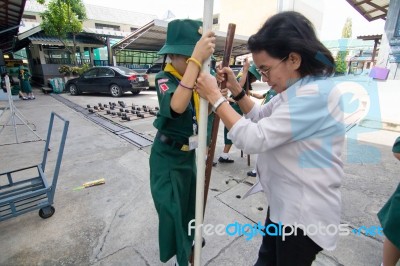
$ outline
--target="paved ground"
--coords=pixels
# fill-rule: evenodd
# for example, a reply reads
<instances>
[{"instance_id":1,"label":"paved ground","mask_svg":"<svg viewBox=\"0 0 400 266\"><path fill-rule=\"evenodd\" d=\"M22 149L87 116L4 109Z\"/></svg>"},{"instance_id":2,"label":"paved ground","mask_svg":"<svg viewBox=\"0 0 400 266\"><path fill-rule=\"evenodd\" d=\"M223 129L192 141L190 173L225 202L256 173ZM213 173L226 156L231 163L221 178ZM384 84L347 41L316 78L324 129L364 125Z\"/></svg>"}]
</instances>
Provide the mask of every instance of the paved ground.
<instances>
[{"instance_id":1,"label":"paved ground","mask_svg":"<svg viewBox=\"0 0 400 266\"><path fill-rule=\"evenodd\" d=\"M15 106L36 128L35 132L44 138L47 133L50 112L55 111L71 122L55 196L55 214L49 219L41 219L35 211L4 221L0 222L0 265L159 265L157 240L158 220L150 193L148 160L151 147L138 148L111 132L87 119L84 115L68 107L53 97L37 91L35 101L15 101ZM376 214L394 190L399 181L399 162L392 157L390 146L399 134L395 126L381 130L374 129L367 133L348 134L349 139L355 136L365 142L345 150L345 175L342 188L343 206L342 223L349 225L349 229L379 225ZM231 155L236 163L227 165L219 164L213 170L205 220L208 224L252 223L264 220L267 206L263 194L257 194L245 199L240 199L256 179L246 177L246 172L252 168L254 162L251 156L251 166L247 166L247 158L241 158L239 150L232 148ZM337 249L332 252L322 252L313 264L326 266L337 265L355 266L368 265L380 265L382 253L382 236L352 235L340 237ZM202 265L253 265L261 239L258 235L247 241L244 236L206 236L207 244L202 253ZM27 143L4 145L15 142L13 127L7 127L0 135L0 172L40 163L44 145L44 141L34 141L36 137L24 125L17 125L19 141L32 141ZM399 83L380 83L378 92L381 103L382 121L400 125L399 110L394 99L398 94ZM148 91L135 96L128 94L118 100L131 104L157 106L155 91ZM60 95L84 107L88 104L107 103L116 99L102 95L88 95L72 97L67 93ZM153 117L122 124L153 139L156 132L152 126ZM81 190L72 190L85 182L105 177L106 184ZM53 142L49 154L49 171L54 163L57 150ZM216 154L220 153L223 147L223 131L220 127ZM8 116L8 110L0 119L0 124L5 124ZM373 115L369 114L362 119L374 121ZM60 133L60 124L56 124L55 136ZM0 101L0 108L7 106L7 102ZM0 179L0 185L5 183Z\"/></svg>"}]
</instances>

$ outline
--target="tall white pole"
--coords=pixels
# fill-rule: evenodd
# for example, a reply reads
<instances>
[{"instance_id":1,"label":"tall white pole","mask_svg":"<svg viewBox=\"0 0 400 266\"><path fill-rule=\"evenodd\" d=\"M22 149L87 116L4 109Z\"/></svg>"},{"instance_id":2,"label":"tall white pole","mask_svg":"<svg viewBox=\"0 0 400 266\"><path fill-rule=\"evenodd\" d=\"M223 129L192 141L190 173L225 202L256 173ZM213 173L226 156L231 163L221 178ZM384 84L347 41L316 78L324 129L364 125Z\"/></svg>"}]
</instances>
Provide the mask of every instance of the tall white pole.
<instances>
[{"instance_id":1,"label":"tall white pole","mask_svg":"<svg viewBox=\"0 0 400 266\"><path fill-rule=\"evenodd\" d=\"M196 193L195 226L196 224L195 241L194 266L200 266L201 260L202 236L203 213L204 205L204 197L205 175L205 165L207 138L208 103L209 102L202 98L200 99L199 132L199 144L197 152L197 170ZM212 29L213 13L213 0L204 0L203 23L203 36ZM210 57L203 64L202 71L206 73L210 73Z\"/></svg>"},{"instance_id":2,"label":"tall white pole","mask_svg":"<svg viewBox=\"0 0 400 266\"><path fill-rule=\"evenodd\" d=\"M9 101L9 105L11 116L11 118L14 130L15 137L16 139L16 143L19 143L17 130L15 118L15 113L13 101L12 97L10 80L8 75L7 75L3 78L5 78L5 82L7 90L8 99ZM22 84L21 85L22 87Z\"/></svg>"}]
</instances>

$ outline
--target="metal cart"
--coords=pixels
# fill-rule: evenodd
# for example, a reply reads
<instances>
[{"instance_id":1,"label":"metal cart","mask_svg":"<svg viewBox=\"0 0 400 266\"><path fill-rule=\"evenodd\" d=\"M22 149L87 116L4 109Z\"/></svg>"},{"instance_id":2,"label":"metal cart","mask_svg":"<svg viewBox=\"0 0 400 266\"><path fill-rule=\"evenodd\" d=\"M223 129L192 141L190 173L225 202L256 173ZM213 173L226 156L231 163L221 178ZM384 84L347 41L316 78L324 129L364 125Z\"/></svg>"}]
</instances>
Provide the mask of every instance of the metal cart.
<instances>
[{"instance_id":1,"label":"metal cart","mask_svg":"<svg viewBox=\"0 0 400 266\"><path fill-rule=\"evenodd\" d=\"M36 165L4 173L0 173L0 221L1 221L35 210L39 209L39 216L44 219L51 217L55 211L54 207L52 206L62 159L69 123L69 122L57 114L52 112L50 117L50 121L48 131L42 162L41 164ZM55 116L62 120L64 123L58 151L58 153L51 184L48 183L45 173L45 169L47 160L47 154L49 150L49 145L51 138ZM22 177L24 172L29 174L28 178Z\"/></svg>"}]
</instances>

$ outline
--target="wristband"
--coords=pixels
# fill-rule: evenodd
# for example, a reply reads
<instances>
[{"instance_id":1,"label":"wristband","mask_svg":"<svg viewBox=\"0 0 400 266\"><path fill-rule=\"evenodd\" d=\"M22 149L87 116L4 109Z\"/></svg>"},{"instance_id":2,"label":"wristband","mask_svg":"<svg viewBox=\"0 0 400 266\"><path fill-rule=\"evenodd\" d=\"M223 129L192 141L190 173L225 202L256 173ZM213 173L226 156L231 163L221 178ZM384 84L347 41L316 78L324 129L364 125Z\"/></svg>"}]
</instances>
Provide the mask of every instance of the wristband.
<instances>
[{"instance_id":1,"label":"wristband","mask_svg":"<svg viewBox=\"0 0 400 266\"><path fill-rule=\"evenodd\" d=\"M212 107L212 111L215 113L219 107L220 107L222 103L227 102L227 99L225 97L221 96L213 105Z\"/></svg>"},{"instance_id":2,"label":"wristband","mask_svg":"<svg viewBox=\"0 0 400 266\"><path fill-rule=\"evenodd\" d=\"M238 101L242 99L245 95L246 94L244 90L242 90L239 94L233 97L232 98L236 101Z\"/></svg>"},{"instance_id":3,"label":"wristband","mask_svg":"<svg viewBox=\"0 0 400 266\"><path fill-rule=\"evenodd\" d=\"M200 69L201 71L202 67L202 64L196 59L192 57L191 57L187 59L186 63L188 64L190 61L196 64Z\"/></svg>"},{"instance_id":4,"label":"wristband","mask_svg":"<svg viewBox=\"0 0 400 266\"><path fill-rule=\"evenodd\" d=\"M194 89L192 86L192 88L185 85L181 82L179 82L179 85L184 88L186 89L193 90Z\"/></svg>"}]
</instances>

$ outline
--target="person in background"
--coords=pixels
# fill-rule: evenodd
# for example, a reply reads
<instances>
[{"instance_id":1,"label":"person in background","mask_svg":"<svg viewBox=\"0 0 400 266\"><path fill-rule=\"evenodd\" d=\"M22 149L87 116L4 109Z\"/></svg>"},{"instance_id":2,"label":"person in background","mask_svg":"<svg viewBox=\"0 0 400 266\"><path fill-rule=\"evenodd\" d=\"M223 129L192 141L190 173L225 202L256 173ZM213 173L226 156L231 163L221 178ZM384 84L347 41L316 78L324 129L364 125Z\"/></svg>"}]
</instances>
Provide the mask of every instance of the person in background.
<instances>
[{"instance_id":1,"label":"person in background","mask_svg":"<svg viewBox=\"0 0 400 266\"><path fill-rule=\"evenodd\" d=\"M27 95L27 99L35 99L35 96L33 95L32 88L30 84L30 81L31 75L23 69L20 69L20 74L19 72L18 78L20 81L20 85L22 92L26 94Z\"/></svg>"},{"instance_id":2,"label":"person in background","mask_svg":"<svg viewBox=\"0 0 400 266\"><path fill-rule=\"evenodd\" d=\"M211 142L213 126L215 115L213 112L211 112L208 117L207 132L207 137L206 160L209 153L210 146ZM210 72L214 77L216 74L216 63L217 65L216 58L213 56L211 56L210 71ZM218 162L213 158L212 166L214 167L217 166Z\"/></svg>"},{"instance_id":3,"label":"person in background","mask_svg":"<svg viewBox=\"0 0 400 266\"><path fill-rule=\"evenodd\" d=\"M169 57L170 61L161 72L157 73L155 82L160 109L153 124L158 131L153 144L149 161L150 167L150 186L153 199L159 218L159 240L160 260L165 263L175 256L177 263L182 266L187 265L192 253L192 244L194 237L194 232L188 232L188 224L195 216L196 177L195 146L188 145L196 142L200 98L194 91L196 79L201 71L203 62L213 54L215 47L215 37L213 32L209 32L201 38L202 25L200 21L186 19L184 20L175 20L168 23L166 43L157 54Z\"/></svg>"},{"instance_id":4,"label":"person in background","mask_svg":"<svg viewBox=\"0 0 400 266\"><path fill-rule=\"evenodd\" d=\"M298 12L281 12L269 18L257 33L249 37L248 46L253 59L263 78L278 94L265 105L256 104L246 93L237 81L233 71L227 67L217 71L217 78L219 82L226 80L226 84L245 116L239 115L227 102L218 88L216 78L202 72L197 79L196 91L210 103L229 131L228 135L236 147L248 154L258 154L256 169L269 205L265 224L265 228L276 227L285 227L287 236L264 234L255 266L277 265L282 266L310 266L322 249L333 250L336 246L338 234L327 234L323 231L310 232L306 229L311 225L325 227L332 225L338 227L340 223L341 207L341 195L340 190L343 173L343 165L341 157L345 138L342 97L341 92L329 77L335 73L335 61L330 51L318 40L313 25L308 19ZM288 233L296 228L296 234Z\"/></svg>"},{"instance_id":5,"label":"person in background","mask_svg":"<svg viewBox=\"0 0 400 266\"><path fill-rule=\"evenodd\" d=\"M263 105L267 103L276 95L277 95L276 91L272 88L270 88L266 93L262 94L256 93L252 91L248 94L251 96L257 99L263 99L263 101L261 103L261 105ZM257 175L255 167L253 170L247 172L247 176L256 177ZM258 78L261 79L261 78L262 77Z\"/></svg>"},{"instance_id":6,"label":"person in background","mask_svg":"<svg viewBox=\"0 0 400 266\"><path fill-rule=\"evenodd\" d=\"M386 203L378 213L377 215L379 220L381 224L386 238L385 238L383 246L383 261L382 266L395 266L400 259L400 183L399 183L396 190ZM392 149L393 154L396 159L400 160L400 137L398 137L395 142Z\"/></svg>"},{"instance_id":7,"label":"person in background","mask_svg":"<svg viewBox=\"0 0 400 266\"><path fill-rule=\"evenodd\" d=\"M247 58L244 61L242 71L238 75L237 79L240 85L244 89L246 89L247 81L249 84L249 90L252 90L251 84L257 80L261 80L261 75L257 71L254 65L250 65L250 63ZM229 157L229 153L233 143L228 137L229 130L224 126L224 146L223 151L218 160L221 163L232 163L235 161ZM238 114L243 115L243 114L239 106L233 98L231 96L227 99L232 107Z\"/></svg>"},{"instance_id":8,"label":"person in background","mask_svg":"<svg viewBox=\"0 0 400 266\"><path fill-rule=\"evenodd\" d=\"M28 99L25 94L21 91L20 86L17 85L12 76L9 76L8 72L6 72L2 74L1 79L1 86L4 92L6 93L7 91L5 79L6 76L8 76L10 81L10 84L12 95L14 95L18 94L20 99L26 100Z\"/></svg>"}]
</instances>

